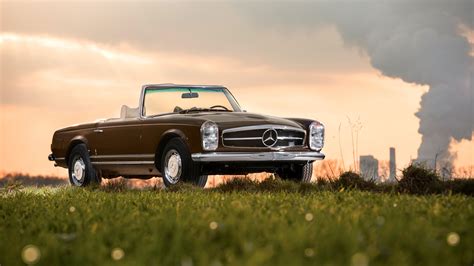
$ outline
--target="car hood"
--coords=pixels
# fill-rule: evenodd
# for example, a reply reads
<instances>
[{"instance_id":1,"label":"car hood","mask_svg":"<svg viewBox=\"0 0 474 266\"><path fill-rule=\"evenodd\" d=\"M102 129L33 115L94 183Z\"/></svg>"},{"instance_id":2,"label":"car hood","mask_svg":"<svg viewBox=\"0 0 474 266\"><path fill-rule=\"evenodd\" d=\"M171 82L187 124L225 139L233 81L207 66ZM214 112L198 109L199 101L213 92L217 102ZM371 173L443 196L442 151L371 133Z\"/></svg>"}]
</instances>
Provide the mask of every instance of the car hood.
<instances>
[{"instance_id":1,"label":"car hood","mask_svg":"<svg viewBox=\"0 0 474 266\"><path fill-rule=\"evenodd\" d=\"M282 118L271 116L252 113L242 112L200 112L202 113L187 114L186 116L190 117L203 119L212 121L216 123L223 129L235 127L268 124L281 125L286 126L290 126L299 128L303 128L303 126L296 122L289 119Z\"/></svg>"}]
</instances>

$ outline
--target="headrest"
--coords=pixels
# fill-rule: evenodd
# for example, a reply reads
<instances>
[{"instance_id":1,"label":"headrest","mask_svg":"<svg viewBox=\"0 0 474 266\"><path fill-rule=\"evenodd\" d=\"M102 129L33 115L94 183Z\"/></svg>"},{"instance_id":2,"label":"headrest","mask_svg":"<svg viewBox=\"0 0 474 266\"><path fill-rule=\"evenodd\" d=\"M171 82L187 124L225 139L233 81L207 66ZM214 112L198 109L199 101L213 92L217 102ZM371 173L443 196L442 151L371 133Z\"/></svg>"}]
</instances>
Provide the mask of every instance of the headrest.
<instances>
[{"instance_id":1,"label":"headrest","mask_svg":"<svg viewBox=\"0 0 474 266\"><path fill-rule=\"evenodd\" d=\"M121 113L120 117L121 119L134 118L138 118L139 116L139 108L131 108L126 105L123 105L121 108Z\"/></svg>"}]
</instances>

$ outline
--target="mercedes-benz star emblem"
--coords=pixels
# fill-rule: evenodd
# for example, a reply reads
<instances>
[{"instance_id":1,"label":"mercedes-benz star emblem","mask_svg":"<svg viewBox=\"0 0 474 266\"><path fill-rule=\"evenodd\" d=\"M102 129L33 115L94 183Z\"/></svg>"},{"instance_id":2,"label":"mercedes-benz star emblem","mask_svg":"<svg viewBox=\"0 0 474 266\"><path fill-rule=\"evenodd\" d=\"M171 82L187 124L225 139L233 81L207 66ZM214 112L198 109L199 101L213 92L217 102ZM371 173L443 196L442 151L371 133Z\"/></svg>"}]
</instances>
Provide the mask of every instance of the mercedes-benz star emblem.
<instances>
[{"instance_id":1,"label":"mercedes-benz star emblem","mask_svg":"<svg viewBox=\"0 0 474 266\"><path fill-rule=\"evenodd\" d=\"M262 136L262 142L265 146L270 147L272 147L277 143L278 139L278 135L276 130L274 129L269 129L265 131Z\"/></svg>"}]
</instances>

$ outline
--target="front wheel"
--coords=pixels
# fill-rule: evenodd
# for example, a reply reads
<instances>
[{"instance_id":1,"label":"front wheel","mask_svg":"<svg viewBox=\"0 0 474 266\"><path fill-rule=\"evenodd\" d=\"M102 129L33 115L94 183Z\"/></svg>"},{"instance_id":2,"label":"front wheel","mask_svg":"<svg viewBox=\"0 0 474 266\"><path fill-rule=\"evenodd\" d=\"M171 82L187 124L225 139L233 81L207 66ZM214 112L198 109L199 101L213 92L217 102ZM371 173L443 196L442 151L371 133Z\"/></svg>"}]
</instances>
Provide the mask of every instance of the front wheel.
<instances>
[{"instance_id":1,"label":"front wheel","mask_svg":"<svg viewBox=\"0 0 474 266\"><path fill-rule=\"evenodd\" d=\"M203 188L207 182L207 175L201 175L199 166L194 162L192 160L191 155L185 143L179 138L172 138L167 144L164 149L161 159L161 170L164 184L167 188L182 182L186 182Z\"/></svg>"},{"instance_id":2,"label":"front wheel","mask_svg":"<svg viewBox=\"0 0 474 266\"><path fill-rule=\"evenodd\" d=\"M292 165L289 169L280 169L277 173L282 179L286 180L290 180L303 183L310 183L311 181L313 169L313 164L312 162L308 162L308 163Z\"/></svg>"},{"instance_id":3,"label":"front wheel","mask_svg":"<svg viewBox=\"0 0 474 266\"><path fill-rule=\"evenodd\" d=\"M68 166L68 170L70 183L74 186L80 187L84 187L93 184L100 184L101 179L97 171L93 167L90 161L89 153L85 144L77 144L72 150L69 156Z\"/></svg>"}]
</instances>

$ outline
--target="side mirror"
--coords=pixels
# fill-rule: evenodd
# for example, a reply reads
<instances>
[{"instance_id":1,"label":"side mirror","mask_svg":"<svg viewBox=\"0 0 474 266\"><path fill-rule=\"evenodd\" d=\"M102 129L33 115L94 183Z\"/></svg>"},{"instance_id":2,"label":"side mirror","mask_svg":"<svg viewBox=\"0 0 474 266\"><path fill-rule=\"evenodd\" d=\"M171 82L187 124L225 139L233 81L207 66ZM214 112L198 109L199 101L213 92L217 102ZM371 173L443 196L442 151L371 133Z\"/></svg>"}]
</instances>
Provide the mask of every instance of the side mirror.
<instances>
[{"instance_id":1,"label":"side mirror","mask_svg":"<svg viewBox=\"0 0 474 266\"><path fill-rule=\"evenodd\" d=\"M188 93L183 93L181 97L182 98L184 99L197 98L199 97L199 94L195 92L190 92Z\"/></svg>"}]
</instances>

